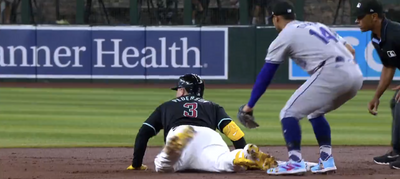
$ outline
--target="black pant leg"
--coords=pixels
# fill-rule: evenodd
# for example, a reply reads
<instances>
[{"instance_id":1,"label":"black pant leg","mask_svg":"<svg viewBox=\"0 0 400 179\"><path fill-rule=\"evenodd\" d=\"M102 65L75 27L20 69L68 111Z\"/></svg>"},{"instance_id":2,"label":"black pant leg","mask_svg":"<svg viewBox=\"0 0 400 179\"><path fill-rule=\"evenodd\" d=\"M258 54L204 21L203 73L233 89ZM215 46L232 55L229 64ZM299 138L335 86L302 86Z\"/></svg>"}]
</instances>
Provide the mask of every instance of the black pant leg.
<instances>
[{"instance_id":1,"label":"black pant leg","mask_svg":"<svg viewBox=\"0 0 400 179\"><path fill-rule=\"evenodd\" d=\"M390 107L391 106L393 120L392 123L392 143L391 141L394 150L398 153L400 153L400 102L396 102L394 98L399 91L400 90L397 90L391 101Z\"/></svg>"}]
</instances>

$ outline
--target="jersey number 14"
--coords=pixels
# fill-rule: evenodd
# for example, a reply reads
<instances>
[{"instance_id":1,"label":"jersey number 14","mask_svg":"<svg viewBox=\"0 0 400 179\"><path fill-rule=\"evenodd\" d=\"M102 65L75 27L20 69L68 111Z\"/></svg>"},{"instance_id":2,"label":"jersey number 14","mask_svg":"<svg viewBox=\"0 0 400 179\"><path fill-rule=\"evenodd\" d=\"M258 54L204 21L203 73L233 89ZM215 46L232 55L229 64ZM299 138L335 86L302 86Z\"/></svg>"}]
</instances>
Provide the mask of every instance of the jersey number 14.
<instances>
[{"instance_id":1,"label":"jersey number 14","mask_svg":"<svg viewBox=\"0 0 400 179\"><path fill-rule=\"evenodd\" d=\"M328 44L330 40L335 40L333 41L338 42L338 40L335 35L331 34L329 31L322 27L320 27L319 30L321 32L317 32L312 29L309 30L309 34L315 36L325 43L326 44Z\"/></svg>"},{"instance_id":2,"label":"jersey number 14","mask_svg":"<svg viewBox=\"0 0 400 179\"><path fill-rule=\"evenodd\" d=\"M196 118L198 116L198 112L197 110L198 104L196 103L186 103L182 106L185 108L187 108L183 111L183 115L186 117Z\"/></svg>"}]
</instances>

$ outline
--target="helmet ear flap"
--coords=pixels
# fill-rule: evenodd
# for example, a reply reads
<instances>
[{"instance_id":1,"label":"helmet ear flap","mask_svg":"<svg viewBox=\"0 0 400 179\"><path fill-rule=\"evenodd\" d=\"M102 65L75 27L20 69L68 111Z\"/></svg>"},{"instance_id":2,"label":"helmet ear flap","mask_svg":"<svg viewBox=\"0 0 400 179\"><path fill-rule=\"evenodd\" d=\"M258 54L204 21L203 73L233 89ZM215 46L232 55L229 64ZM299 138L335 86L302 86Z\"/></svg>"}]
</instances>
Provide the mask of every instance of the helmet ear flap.
<instances>
[{"instance_id":1,"label":"helmet ear flap","mask_svg":"<svg viewBox=\"0 0 400 179\"><path fill-rule=\"evenodd\" d=\"M203 97L204 89L204 83L202 79L196 74L190 73L192 74L186 74L180 77L179 80L177 87L171 89L175 90L178 88L185 88L185 89L189 94L194 95L201 97Z\"/></svg>"},{"instance_id":2,"label":"helmet ear flap","mask_svg":"<svg viewBox=\"0 0 400 179\"><path fill-rule=\"evenodd\" d=\"M197 96L202 97L203 97L204 91L204 85L203 80L198 86Z\"/></svg>"}]
</instances>

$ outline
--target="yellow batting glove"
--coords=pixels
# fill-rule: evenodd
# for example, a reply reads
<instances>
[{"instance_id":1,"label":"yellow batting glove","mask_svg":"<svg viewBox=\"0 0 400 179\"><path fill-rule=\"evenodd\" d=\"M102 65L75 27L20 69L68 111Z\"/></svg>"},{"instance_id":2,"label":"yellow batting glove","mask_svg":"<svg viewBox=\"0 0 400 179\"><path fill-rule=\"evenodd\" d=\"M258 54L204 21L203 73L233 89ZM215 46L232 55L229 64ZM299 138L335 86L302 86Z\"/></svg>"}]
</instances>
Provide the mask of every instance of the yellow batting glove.
<instances>
[{"instance_id":1,"label":"yellow batting glove","mask_svg":"<svg viewBox=\"0 0 400 179\"><path fill-rule=\"evenodd\" d=\"M131 165L126 169L128 170L147 170L147 166L142 164L141 166L136 168Z\"/></svg>"}]
</instances>

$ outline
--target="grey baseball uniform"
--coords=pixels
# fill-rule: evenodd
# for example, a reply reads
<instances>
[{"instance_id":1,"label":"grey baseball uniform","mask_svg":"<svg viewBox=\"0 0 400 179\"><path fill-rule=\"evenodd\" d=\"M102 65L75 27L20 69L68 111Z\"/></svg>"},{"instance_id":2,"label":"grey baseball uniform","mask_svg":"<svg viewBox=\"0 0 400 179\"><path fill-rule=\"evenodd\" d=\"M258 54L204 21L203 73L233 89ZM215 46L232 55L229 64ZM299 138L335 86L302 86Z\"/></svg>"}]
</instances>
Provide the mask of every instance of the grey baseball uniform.
<instances>
[{"instance_id":1,"label":"grey baseball uniform","mask_svg":"<svg viewBox=\"0 0 400 179\"><path fill-rule=\"evenodd\" d=\"M355 62L353 56L345 46L346 41L333 31L323 24L319 23L298 21L292 21L281 31L276 39L271 44L268 50L268 54L265 60L269 63L279 63L290 58L304 70L308 72L311 76L291 97L281 111L280 118L293 117L300 119L307 116L310 119L317 117L336 109L354 97L362 86L363 80L363 76L361 71Z\"/></svg>"}]
</instances>

